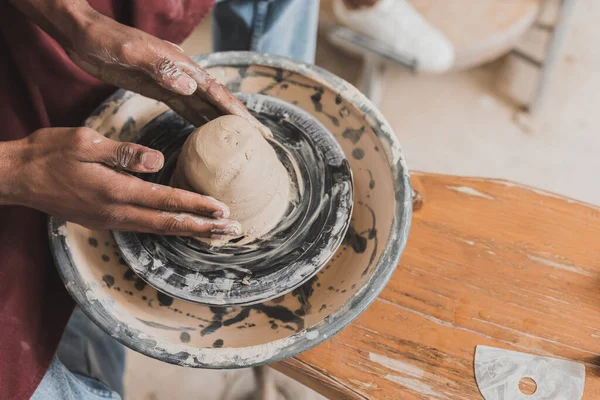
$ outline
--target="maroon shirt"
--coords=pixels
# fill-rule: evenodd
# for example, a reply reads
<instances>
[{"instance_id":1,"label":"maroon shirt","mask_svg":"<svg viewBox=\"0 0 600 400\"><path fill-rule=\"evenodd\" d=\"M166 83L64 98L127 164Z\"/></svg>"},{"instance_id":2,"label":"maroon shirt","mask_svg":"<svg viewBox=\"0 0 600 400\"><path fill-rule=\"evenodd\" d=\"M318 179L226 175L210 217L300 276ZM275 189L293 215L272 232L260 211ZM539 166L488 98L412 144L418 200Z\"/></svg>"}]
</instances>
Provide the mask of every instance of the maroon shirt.
<instances>
[{"instance_id":1,"label":"maroon shirt","mask_svg":"<svg viewBox=\"0 0 600 400\"><path fill-rule=\"evenodd\" d=\"M46 230L46 217L43 213L23 207L0 206L0 399L25 399L31 396L46 372L73 307L73 303L59 278L51 257ZM79 126L88 114L115 90L87 74L74 65L54 40L4 0L0 0L0 141L21 139L42 127ZM90 4L98 11L123 23L143 30L163 39L176 43L182 42L212 7L215 0L89 0Z\"/></svg>"}]
</instances>

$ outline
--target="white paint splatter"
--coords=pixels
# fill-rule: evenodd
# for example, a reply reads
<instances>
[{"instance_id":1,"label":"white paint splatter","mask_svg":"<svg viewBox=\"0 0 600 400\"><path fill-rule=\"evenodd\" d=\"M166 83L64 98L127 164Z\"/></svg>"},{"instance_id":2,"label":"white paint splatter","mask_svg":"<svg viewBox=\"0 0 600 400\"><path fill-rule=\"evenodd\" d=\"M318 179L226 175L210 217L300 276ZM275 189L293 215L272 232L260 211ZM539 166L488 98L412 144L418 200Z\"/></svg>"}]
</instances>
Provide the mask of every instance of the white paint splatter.
<instances>
[{"instance_id":1,"label":"white paint splatter","mask_svg":"<svg viewBox=\"0 0 600 400\"><path fill-rule=\"evenodd\" d=\"M311 340L317 339L319 335L319 331L317 330L313 330L306 332L306 339Z\"/></svg>"},{"instance_id":2,"label":"white paint splatter","mask_svg":"<svg viewBox=\"0 0 600 400\"><path fill-rule=\"evenodd\" d=\"M423 377L425 373L424 370L411 364L395 359L390 358L386 356L374 353L369 353L369 359L374 362L384 366L385 367L404 374L418 378Z\"/></svg>"},{"instance_id":3,"label":"white paint splatter","mask_svg":"<svg viewBox=\"0 0 600 400\"><path fill-rule=\"evenodd\" d=\"M529 188L525 186L524 187L533 192L539 195L556 199L564 201L568 203L569 204L576 204L591 207L598 209L598 207L587 203L569 198L561 195L543 190L533 188Z\"/></svg>"},{"instance_id":4,"label":"white paint splatter","mask_svg":"<svg viewBox=\"0 0 600 400\"><path fill-rule=\"evenodd\" d=\"M520 187L523 186L510 181L499 179L491 179L490 182L503 185L507 187Z\"/></svg>"},{"instance_id":5,"label":"white paint splatter","mask_svg":"<svg viewBox=\"0 0 600 400\"><path fill-rule=\"evenodd\" d=\"M435 398L442 399L449 399L447 397L434 391L432 387L416 379L412 379L398 376L390 374L387 374L384 378L395 383L397 383L418 393Z\"/></svg>"},{"instance_id":6,"label":"white paint splatter","mask_svg":"<svg viewBox=\"0 0 600 400\"><path fill-rule=\"evenodd\" d=\"M102 142L102 139L101 138L97 138L92 141L94 144L98 144Z\"/></svg>"},{"instance_id":7,"label":"white paint splatter","mask_svg":"<svg viewBox=\"0 0 600 400\"><path fill-rule=\"evenodd\" d=\"M495 200L494 197L488 195L470 187L466 186L445 186L449 189L460 193L465 194L470 196L479 197L491 200Z\"/></svg>"},{"instance_id":8,"label":"white paint splatter","mask_svg":"<svg viewBox=\"0 0 600 400\"><path fill-rule=\"evenodd\" d=\"M554 198L559 200L563 200L569 204L575 204L585 206L599 210L600 210L598 206L577 200L572 199L559 194L540 189L533 188L529 186L501 179L469 178L472 180L478 182L493 183L505 186L511 188L517 188L529 191L537 194L542 196ZM413 173L413 175L423 175L421 174Z\"/></svg>"},{"instance_id":9,"label":"white paint splatter","mask_svg":"<svg viewBox=\"0 0 600 400\"><path fill-rule=\"evenodd\" d=\"M536 336L536 335L496 323L478 318L472 318L473 321L475 321L493 326L500 329L519 334L532 339L536 341L542 341L547 342L560 347L564 347L581 352L592 355L595 357L600 357L600 353L590 351L566 344L566 343L557 341L546 337ZM540 353L538 350L529 350L533 352Z\"/></svg>"},{"instance_id":10,"label":"white paint splatter","mask_svg":"<svg viewBox=\"0 0 600 400\"><path fill-rule=\"evenodd\" d=\"M349 378L348 380L354 384L363 388L364 389L369 389L374 388L375 390L378 386L372 382L364 382L354 379Z\"/></svg>"},{"instance_id":11,"label":"white paint splatter","mask_svg":"<svg viewBox=\"0 0 600 400\"><path fill-rule=\"evenodd\" d=\"M527 256L530 260L538 262L550 267L554 268L568 271L590 277L594 277L598 275L596 274L578 267L562 264L555 261L540 257L528 254Z\"/></svg>"}]
</instances>

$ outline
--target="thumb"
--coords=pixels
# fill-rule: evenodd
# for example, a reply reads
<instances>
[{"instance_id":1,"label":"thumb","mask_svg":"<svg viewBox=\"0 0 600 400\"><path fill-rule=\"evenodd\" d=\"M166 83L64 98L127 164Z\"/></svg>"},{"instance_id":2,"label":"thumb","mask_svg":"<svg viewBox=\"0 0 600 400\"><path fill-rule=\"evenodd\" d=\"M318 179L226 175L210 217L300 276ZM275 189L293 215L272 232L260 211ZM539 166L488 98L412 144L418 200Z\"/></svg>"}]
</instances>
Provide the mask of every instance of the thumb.
<instances>
[{"instance_id":1,"label":"thumb","mask_svg":"<svg viewBox=\"0 0 600 400\"><path fill-rule=\"evenodd\" d=\"M104 163L109 166L114 167L132 172L149 173L158 171L164 166L164 157L161 152L141 145L125 142L117 142L99 135L99 137L92 142L96 145L94 152L91 152L90 159L85 161Z\"/></svg>"}]
</instances>

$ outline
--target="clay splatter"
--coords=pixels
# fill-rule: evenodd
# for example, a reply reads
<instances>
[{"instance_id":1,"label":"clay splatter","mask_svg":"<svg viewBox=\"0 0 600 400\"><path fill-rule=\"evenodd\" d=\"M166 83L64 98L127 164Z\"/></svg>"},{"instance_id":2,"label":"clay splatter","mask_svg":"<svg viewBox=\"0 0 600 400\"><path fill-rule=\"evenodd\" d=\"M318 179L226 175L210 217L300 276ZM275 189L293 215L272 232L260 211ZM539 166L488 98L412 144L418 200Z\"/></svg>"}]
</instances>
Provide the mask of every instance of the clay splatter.
<instances>
[{"instance_id":1,"label":"clay splatter","mask_svg":"<svg viewBox=\"0 0 600 400\"><path fill-rule=\"evenodd\" d=\"M160 305L165 306L171 306L173 302L174 299L172 297L165 294L157 291L157 298L159 302Z\"/></svg>"},{"instance_id":2,"label":"clay splatter","mask_svg":"<svg viewBox=\"0 0 600 400\"><path fill-rule=\"evenodd\" d=\"M356 148L352 150L352 155L356 160L360 160L364 158L365 153L363 149L361 148Z\"/></svg>"},{"instance_id":3,"label":"clay splatter","mask_svg":"<svg viewBox=\"0 0 600 400\"><path fill-rule=\"evenodd\" d=\"M367 247L367 239L357 233L353 226L351 225L348 230L344 239L344 243L350 245L355 252L361 254L359 253L364 253Z\"/></svg>"},{"instance_id":4,"label":"clay splatter","mask_svg":"<svg viewBox=\"0 0 600 400\"><path fill-rule=\"evenodd\" d=\"M190 340L190 336L188 332L182 332L180 335L180 339L182 343L189 343Z\"/></svg>"},{"instance_id":5,"label":"clay splatter","mask_svg":"<svg viewBox=\"0 0 600 400\"><path fill-rule=\"evenodd\" d=\"M107 275L109 274L102 276L102 279L107 286L109 288L110 288L114 285L115 281L114 277L111 275Z\"/></svg>"},{"instance_id":6,"label":"clay splatter","mask_svg":"<svg viewBox=\"0 0 600 400\"><path fill-rule=\"evenodd\" d=\"M363 125L362 127L358 129L354 129L348 128L342 133L342 137L349 140L354 144L358 143L358 142L364 133L365 132L365 128Z\"/></svg>"}]
</instances>

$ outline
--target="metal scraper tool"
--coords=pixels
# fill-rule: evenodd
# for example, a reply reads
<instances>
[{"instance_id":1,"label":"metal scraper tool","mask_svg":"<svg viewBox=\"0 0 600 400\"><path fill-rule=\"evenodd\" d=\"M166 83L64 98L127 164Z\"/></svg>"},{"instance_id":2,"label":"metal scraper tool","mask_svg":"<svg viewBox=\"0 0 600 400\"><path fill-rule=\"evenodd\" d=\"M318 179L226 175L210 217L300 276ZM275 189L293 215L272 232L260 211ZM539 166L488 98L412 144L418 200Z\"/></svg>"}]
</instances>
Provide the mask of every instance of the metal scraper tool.
<instances>
[{"instance_id":1,"label":"metal scraper tool","mask_svg":"<svg viewBox=\"0 0 600 400\"><path fill-rule=\"evenodd\" d=\"M485 346L477 346L475 354L475 374L477 385L485 400L580 400L584 392L585 368L583 364L565 360L528 354ZM532 394L526 395L519 389L519 382L524 378L531 378L537 387Z\"/></svg>"}]
</instances>

